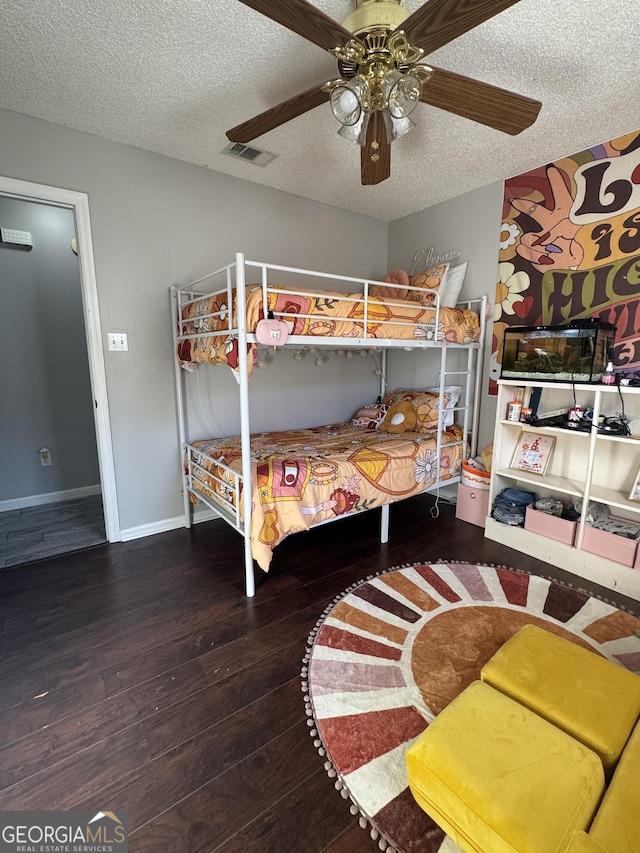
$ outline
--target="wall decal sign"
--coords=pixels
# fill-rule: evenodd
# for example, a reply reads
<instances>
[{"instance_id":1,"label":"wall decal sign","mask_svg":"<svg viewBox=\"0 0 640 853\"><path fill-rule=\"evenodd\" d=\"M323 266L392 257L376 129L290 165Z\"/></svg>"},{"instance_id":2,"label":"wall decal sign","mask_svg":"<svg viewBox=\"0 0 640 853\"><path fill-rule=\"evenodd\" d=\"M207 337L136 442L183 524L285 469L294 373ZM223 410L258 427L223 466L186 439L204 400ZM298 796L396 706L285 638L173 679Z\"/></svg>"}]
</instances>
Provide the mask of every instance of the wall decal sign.
<instances>
[{"instance_id":1,"label":"wall decal sign","mask_svg":"<svg viewBox=\"0 0 640 853\"><path fill-rule=\"evenodd\" d=\"M412 277L437 264L451 262L461 255L461 251L456 249L440 254L436 252L435 247L432 246L427 249L420 249L414 255L410 275Z\"/></svg>"}]
</instances>

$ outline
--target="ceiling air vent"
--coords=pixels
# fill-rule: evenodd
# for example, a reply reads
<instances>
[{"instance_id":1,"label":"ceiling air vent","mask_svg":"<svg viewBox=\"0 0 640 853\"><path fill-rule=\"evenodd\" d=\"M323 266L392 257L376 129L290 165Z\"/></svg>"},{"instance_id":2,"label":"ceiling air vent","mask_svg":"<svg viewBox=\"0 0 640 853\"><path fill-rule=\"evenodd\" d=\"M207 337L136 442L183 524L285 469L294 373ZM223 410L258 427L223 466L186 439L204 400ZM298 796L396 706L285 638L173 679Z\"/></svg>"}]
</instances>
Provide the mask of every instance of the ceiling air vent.
<instances>
[{"instance_id":1,"label":"ceiling air vent","mask_svg":"<svg viewBox=\"0 0 640 853\"><path fill-rule=\"evenodd\" d=\"M250 147L240 143L230 143L223 149L223 153L236 158L244 160L263 167L267 165L275 159L276 155L259 149L254 147Z\"/></svg>"}]
</instances>

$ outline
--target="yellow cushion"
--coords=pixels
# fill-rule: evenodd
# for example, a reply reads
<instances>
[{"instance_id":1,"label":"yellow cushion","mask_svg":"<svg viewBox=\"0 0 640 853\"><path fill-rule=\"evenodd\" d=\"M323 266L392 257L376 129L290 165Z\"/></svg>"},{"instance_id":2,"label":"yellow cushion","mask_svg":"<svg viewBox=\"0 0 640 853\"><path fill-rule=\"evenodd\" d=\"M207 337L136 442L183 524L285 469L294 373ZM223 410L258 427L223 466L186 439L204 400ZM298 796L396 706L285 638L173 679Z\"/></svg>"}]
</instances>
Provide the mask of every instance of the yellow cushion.
<instances>
[{"instance_id":1,"label":"yellow cushion","mask_svg":"<svg viewBox=\"0 0 640 853\"><path fill-rule=\"evenodd\" d=\"M497 651L480 672L482 680L517 700L578 739L599 755L608 773L613 769L640 714L640 677L594 653L548 631L530 624L523 627Z\"/></svg>"},{"instance_id":2,"label":"yellow cushion","mask_svg":"<svg viewBox=\"0 0 640 853\"><path fill-rule=\"evenodd\" d=\"M575 834L566 853L611 853L611 849L603 847L589 835L582 831L574 833Z\"/></svg>"},{"instance_id":3,"label":"yellow cushion","mask_svg":"<svg viewBox=\"0 0 640 853\"><path fill-rule=\"evenodd\" d=\"M604 776L601 763L594 753L557 728L497 690L477 680L461 693L407 750L407 764L409 784L416 801L466 853L564 853L575 830L588 828L604 789Z\"/></svg>"},{"instance_id":4,"label":"yellow cushion","mask_svg":"<svg viewBox=\"0 0 640 853\"><path fill-rule=\"evenodd\" d=\"M612 853L638 853L640 849L640 724L635 728L623 753L589 833L595 840Z\"/></svg>"}]
</instances>

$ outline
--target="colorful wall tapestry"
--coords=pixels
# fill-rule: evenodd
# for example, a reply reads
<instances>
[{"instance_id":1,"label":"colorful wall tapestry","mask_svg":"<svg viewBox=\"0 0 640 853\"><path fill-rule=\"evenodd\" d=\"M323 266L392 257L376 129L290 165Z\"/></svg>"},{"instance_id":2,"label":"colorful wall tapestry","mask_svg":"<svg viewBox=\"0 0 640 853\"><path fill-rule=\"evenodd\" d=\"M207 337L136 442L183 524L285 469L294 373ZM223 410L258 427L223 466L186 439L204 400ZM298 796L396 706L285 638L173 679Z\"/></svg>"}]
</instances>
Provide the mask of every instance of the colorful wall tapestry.
<instances>
[{"instance_id":1,"label":"colorful wall tapestry","mask_svg":"<svg viewBox=\"0 0 640 853\"><path fill-rule=\"evenodd\" d=\"M510 326L565 325L572 321L593 318L616 325L616 332L613 361L616 372L629 376L640 372L640 130L505 181L498 275L494 313L490 393L496 393L500 367L504 330Z\"/></svg>"}]
</instances>

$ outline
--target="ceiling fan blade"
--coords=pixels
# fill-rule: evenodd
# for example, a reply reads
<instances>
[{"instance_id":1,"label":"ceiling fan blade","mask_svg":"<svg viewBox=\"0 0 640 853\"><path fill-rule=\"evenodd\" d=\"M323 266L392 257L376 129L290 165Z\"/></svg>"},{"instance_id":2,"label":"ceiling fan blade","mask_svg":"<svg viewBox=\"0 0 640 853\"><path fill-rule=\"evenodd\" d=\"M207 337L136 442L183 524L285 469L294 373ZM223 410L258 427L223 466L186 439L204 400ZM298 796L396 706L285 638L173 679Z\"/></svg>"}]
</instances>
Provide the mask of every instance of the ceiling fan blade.
<instances>
[{"instance_id":1,"label":"ceiling fan blade","mask_svg":"<svg viewBox=\"0 0 640 853\"><path fill-rule=\"evenodd\" d=\"M233 142L247 143L257 137L277 127L328 101L330 97L330 93L322 90L319 85L275 106L237 126L227 131L226 135L229 140Z\"/></svg>"},{"instance_id":2,"label":"ceiling fan blade","mask_svg":"<svg viewBox=\"0 0 640 853\"><path fill-rule=\"evenodd\" d=\"M387 139L387 133L381 111L374 111L370 117L366 133L366 142L361 151L361 185L375 185L390 177L390 145Z\"/></svg>"},{"instance_id":3,"label":"ceiling fan blade","mask_svg":"<svg viewBox=\"0 0 640 853\"><path fill-rule=\"evenodd\" d=\"M422 48L429 54L515 4L518 0L430 0L409 16L397 29L404 31L411 45Z\"/></svg>"},{"instance_id":4,"label":"ceiling fan blade","mask_svg":"<svg viewBox=\"0 0 640 853\"><path fill-rule=\"evenodd\" d=\"M349 40L354 38L351 32L306 0L239 0L241 2L326 50L344 46Z\"/></svg>"},{"instance_id":5,"label":"ceiling fan blade","mask_svg":"<svg viewBox=\"0 0 640 853\"><path fill-rule=\"evenodd\" d=\"M431 66L434 73L423 85L421 101L431 105L511 135L517 135L534 123L542 106L541 102L532 99L459 74Z\"/></svg>"}]
</instances>

